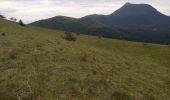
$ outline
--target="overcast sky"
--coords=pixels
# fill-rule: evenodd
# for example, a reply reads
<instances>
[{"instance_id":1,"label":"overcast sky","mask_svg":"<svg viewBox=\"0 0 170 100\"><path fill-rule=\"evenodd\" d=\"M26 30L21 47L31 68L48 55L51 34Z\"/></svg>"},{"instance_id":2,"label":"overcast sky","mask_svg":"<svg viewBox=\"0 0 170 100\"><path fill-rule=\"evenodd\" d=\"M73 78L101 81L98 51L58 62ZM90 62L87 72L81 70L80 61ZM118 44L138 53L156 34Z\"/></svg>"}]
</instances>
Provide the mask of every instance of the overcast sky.
<instances>
[{"instance_id":1,"label":"overcast sky","mask_svg":"<svg viewBox=\"0 0 170 100\"><path fill-rule=\"evenodd\" d=\"M23 19L24 22L27 23L34 21L51 17L60 15L74 17L78 18L86 15L93 14L109 14L113 12L119 8L124 4L127 2L136 3L145 3L149 4L153 6L160 11L165 14L170 16L170 0L0 0L0 14L2 14L8 17L15 17L19 19Z\"/></svg>"}]
</instances>

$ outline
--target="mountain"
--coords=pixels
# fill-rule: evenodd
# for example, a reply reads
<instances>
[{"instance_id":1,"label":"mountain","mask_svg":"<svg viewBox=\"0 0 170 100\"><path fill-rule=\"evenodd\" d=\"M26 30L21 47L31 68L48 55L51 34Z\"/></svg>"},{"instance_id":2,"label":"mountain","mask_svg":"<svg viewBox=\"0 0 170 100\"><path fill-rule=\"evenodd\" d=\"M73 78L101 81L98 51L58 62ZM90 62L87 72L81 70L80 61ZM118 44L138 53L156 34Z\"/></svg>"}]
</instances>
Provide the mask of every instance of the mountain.
<instances>
[{"instance_id":1,"label":"mountain","mask_svg":"<svg viewBox=\"0 0 170 100\"><path fill-rule=\"evenodd\" d=\"M126 35L126 39L128 40L139 41L147 42L160 43L164 43L169 44L170 42L170 17L163 14L158 11L153 7L147 4L136 4L126 3L124 6L117 10L113 13L109 15L91 15L83 17L83 19L89 19L100 22L113 28L115 28L121 30L125 32L124 35ZM124 36L123 39L125 39Z\"/></svg>"},{"instance_id":2,"label":"mountain","mask_svg":"<svg viewBox=\"0 0 170 100\"><path fill-rule=\"evenodd\" d=\"M126 3L125 5L116 11L112 14L110 15L117 16L159 16L160 14L160 16L164 15L159 12L153 7L147 4L136 4Z\"/></svg>"},{"instance_id":3,"label":"mountain","mask_svg":"<svg viewBox=\"0 0 170 100\"><path fill-rule=\"evenodd\" d=\"M57 30L52 30L44 28L33 27L28 25L24 27L14 22L0 19L0 100L100 100L168 100L170 97L170 52L170 47L167 45L163 45L142 43L123 41L112 39L94 37L96 36L82 35L78 36L76 42L68 41L63 38L65 32ZM71 20L75 22L75 19Z\"/></svg>"},{"instance_id":4,"label":"mountain","mask_svg":"<svg viewBox=\"0 0 170 100\"><path fill-rule=\"evenodd\" d=\"M48 28L61 30L75 32L87 34L94 35L98 35L104 33L106 33L108 37L114 35L111 33L119 33L119 32L111 28L106 25L96 21L89 19L80 19L68 17L62 16L57 16L55 17L43 20L37 21L38 22L31 23L31 25L36 26L38 26Z\"/></svg>"},{"instance_id":5,"label":"mountain","mask_svg":"<svg viewBox=\"0 0 170 100\"><path fill-rule=\"evenodd\" d=\"M158 43L169 44L170 42L170 17L163 14L158 11L153 7L151 5L145 4L135 4L127 3L113 13L109 15L98 15L96 14L83 17L79 19L70 18L66 20L62 20L62 24L60 21L61 20L59 16L57 17L51 18L54 20L49 19L43 20L37 22L31 23L31 25L50 28L55 29L59 29L68 31L78 32L91 35L98 35L102 36L116 39L120 39L134 41L138 41L154 43ZM90 27L92 26L98 26L96 27Z\"/></svg>"},{"instance_id":6,"label":"mountain","mask_svg":"<svg viewBox=\"0 0 170 100\"><path fill-rule=\"evenodd\" d=\"M125 27L137 25L136 27L139 27L145 25L145 26L152 25L159 25L157 26L164 25L170 25L170 17L167 16L159 12L153 7L147 4L136 4L126 3L124 6L117 10L113 13L109 15L93 15L85 16L84 19L92 19L96 21L100 22L113 27L120 27L125 26Z\"/></svg>"}]
</instances>

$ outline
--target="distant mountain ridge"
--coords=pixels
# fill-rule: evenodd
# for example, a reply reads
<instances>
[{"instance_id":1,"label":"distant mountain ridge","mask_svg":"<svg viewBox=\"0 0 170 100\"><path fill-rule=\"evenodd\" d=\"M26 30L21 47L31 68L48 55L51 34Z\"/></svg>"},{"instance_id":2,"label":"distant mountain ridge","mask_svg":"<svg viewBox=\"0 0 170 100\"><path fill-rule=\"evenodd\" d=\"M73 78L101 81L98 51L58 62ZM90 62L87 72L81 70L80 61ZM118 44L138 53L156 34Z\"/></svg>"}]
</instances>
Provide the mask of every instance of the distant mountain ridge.
<instances>
[{"instance_id":1,"label":"distant mountain ridge","mask_svg":"<svg viewBox=\"0 0 170 100\"><path fill-rule=\"evenodd\" d=\"M138 41L156 43L162 43L169 44L170 42L170 17L163 14L150 5L146 4L136 4L126 3L126 4L122 6L122 7L111 14L109 15L99 15L95 14L86 16L79 19L66 17L62 16L59 16L44 20L39 21L32 23L31 24L31 25L49 28L63 30L67 31L78 32L91 35L98 35L111 38L122 39L134 41Z\"/></svg>"},{"instance_id":2,"label":"distant mountain ridge","mask_svg":"<svg viewBox=\"0 0 170 100\"><path fill-rule=\"evenodd\" d=\"M38 22L31 23L31 25L36 26L44 27L45 28L56 29L61 30L74 32L87 34L90 35L96 35L104 33L108 34L107 35L107 37L112 37L114 32L117 33L121 33L119 32L118 31L113 29L106 25L96 21L89 19L82 19L74 18L63 16L58 16L44 20L36 21Z\"/></svg>"},{"instance_id":3,"label":"distant mountain ridge","mask_svg":"<svg viewBox=\"0 0 170 100\"><path fill-rule=\"evenodd\" d=\"M111 26L112 27L121 25L125 24L126 25L157 25L170 25L170 17L167 16L163 14L158 11L153 7L147 4L136 4L126 3L124 6L117 10L113 13L109 15L91 15L83 17L83 18L87 19L91 19L97 21Z\"/></svg>"}]
</instances>

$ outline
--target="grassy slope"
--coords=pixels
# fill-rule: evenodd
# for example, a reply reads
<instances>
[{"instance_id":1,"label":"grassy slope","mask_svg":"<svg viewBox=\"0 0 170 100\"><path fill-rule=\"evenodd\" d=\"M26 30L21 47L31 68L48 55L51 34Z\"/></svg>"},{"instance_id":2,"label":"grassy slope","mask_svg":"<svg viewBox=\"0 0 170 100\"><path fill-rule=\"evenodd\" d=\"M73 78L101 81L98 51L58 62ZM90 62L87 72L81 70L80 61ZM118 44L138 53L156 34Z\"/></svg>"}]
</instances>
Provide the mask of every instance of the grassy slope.
<instances>
[{"instance_id":1,"label":"grassy slope","mask_svg":"<svg viewBox=\"0 0 170 100\"><path fill-rule=\"evenodd\" d=\"M58 99L71 100L81 99L88 100L107 100L111 99L120 100L165 100L170 99L170 51L170 46L148 44L114 40L110 39L81 35L76 42L68 42L60 37L64 34L60 31L56 31L31 27L22 27L13 23L8 23L10 22L0 20L0 33L5 32L5 36L0 36L0 99L5 100L11 100L20 99L27 100L31 99L48 100L54 100Z\"/></svg>"}]
</instances>

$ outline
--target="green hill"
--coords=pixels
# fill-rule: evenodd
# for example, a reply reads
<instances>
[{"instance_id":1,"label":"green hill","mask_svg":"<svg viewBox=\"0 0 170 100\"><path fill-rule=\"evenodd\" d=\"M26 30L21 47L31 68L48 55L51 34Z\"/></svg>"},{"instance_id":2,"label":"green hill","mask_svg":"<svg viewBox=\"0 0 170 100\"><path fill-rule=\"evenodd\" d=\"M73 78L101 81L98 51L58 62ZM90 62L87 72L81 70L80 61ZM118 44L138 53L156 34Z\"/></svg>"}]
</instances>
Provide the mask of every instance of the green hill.
<instances>
[{"instance_id":1,"label":"green hill","mask_svg":"<svg viewBox=\"0 0 170 100\"><path fill-rule=\"evenodd\" d=\"M170 99L170 51L170 46L166 45L157 45L151 44L122 41L104 38L82 35L78 37L77 41L73 42L67 41L61 37L64 35L62 31L58 31L33 27L29 26L23 27L15 23L3 20L0 19L0 100L68 100L139 100L166 100Z\"/></svg>"},{"instance_id":2,"label":"green hill","mask_svg":"<svg viewBox=\"0 0 170 100\"><path fill-rule=\"evenodd\" d=\"M80 19L68 17L62 16L58 16L51 18L47 19L34 22L30 24L30 25L42 27L47 28L60 30L67 31L75 32L80 33L88 34L92 35L96 35L100 34L102 35L103 33L107 33L108 37L113 35L113 33L119 33L119 32L99 22L91 20L92 19Z\"/></svg>"}]
</instances>

